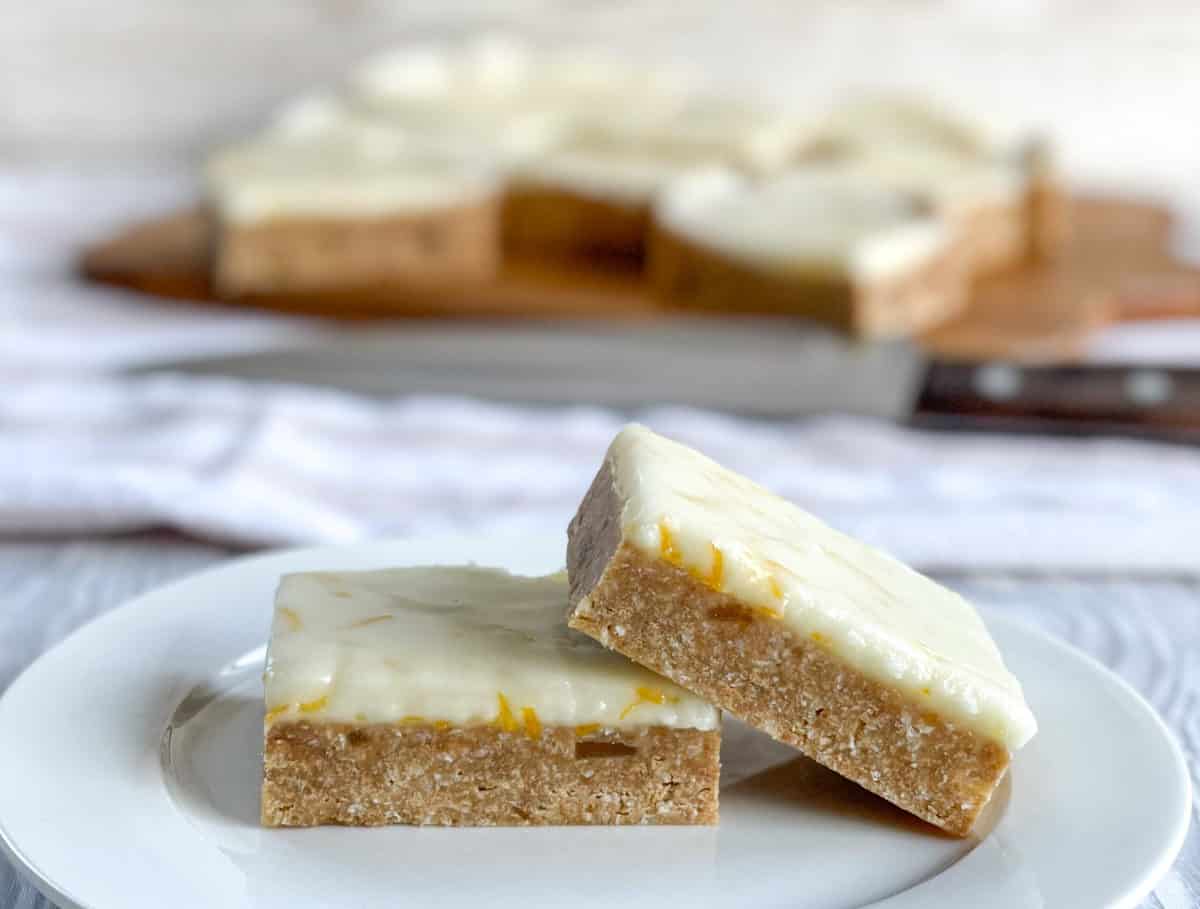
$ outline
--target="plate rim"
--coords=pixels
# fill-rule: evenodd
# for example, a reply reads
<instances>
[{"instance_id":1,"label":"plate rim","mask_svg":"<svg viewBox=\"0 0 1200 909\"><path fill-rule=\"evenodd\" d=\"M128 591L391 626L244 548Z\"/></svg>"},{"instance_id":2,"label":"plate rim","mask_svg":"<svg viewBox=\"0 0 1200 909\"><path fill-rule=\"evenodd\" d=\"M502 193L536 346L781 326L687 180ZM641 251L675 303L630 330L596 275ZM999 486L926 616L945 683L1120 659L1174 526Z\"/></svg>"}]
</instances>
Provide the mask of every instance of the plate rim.
<instances>
[{"instance_id":1,"label":"plate rim","mask_svg":"<svg viewBox=\"0 0 1200 909\"><path fill-rule=\"evenodd\" d=\"M426 537L388 538L310 546L282 547L234 555L139 593L87 621L38 656L15 677L0 697L0 716L9 702L16 699L32 675L50 659L111 623L137 620L132 615L152 608L159 597L170 596L175 589L188 586L200 578L255 563L306 557L322 557L347 551L413 547L466 551L487 537L479 534L455 533ZM1013 628L1085 663L1090 670L1115 687L1148 715L1170 754L1174 778L1182 784L1181 806L1158 857L1123 893L1114 896L1104 909L1131 909L1146 897L1173 866L1185 842L1191 826L1190 806L1195 789L1181 744L1156 708L1126 679L1092 655L1035 624L999 611L981 610L990 626L992 622ZM4 818L0 815L0 852L10 863L17 875L28 880L42 895L64 909L95 909L59 886L16 844ZM893 896L871 906L886 907Z\"/></svg>"}]
</instances>

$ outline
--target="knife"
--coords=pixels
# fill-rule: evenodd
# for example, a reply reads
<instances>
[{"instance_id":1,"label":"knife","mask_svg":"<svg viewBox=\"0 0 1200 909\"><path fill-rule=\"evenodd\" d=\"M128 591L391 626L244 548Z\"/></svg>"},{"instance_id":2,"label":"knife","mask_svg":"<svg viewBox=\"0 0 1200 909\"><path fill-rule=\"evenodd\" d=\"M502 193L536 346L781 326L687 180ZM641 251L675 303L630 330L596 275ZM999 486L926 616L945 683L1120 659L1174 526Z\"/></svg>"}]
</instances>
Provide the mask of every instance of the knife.
<instances>
[{"instance_id":1,"label":"knife","mask_svg":"<svg viewBox=\"0 0 1200 909\"><path fill-rule=\"evenodd\" d=\"M1069 435L1115 435L1187 443L1200 443L1200 369L1113 365L1043 366L1000 361L976 363L929 359L912 343L861 344L817 327L776 320L683 319L624 326L607 323L419 323L399 329L350 329L335 338L292 350L202 359L145 368L328 387L377 396L412 394L463 395L535 405L599 405L630 411L650 406L687 406L775 420L839 413L891 419L925 429Z\"/></svg>"}]
</instances>

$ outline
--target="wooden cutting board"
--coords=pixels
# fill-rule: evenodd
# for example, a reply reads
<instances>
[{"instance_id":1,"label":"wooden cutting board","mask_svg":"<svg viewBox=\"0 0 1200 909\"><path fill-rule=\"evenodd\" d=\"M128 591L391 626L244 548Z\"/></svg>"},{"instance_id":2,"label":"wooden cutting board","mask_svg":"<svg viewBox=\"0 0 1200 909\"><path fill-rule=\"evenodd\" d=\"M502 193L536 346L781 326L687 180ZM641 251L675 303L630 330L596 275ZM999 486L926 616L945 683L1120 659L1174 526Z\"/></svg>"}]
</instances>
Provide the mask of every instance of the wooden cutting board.
<instances>
[{"instance_id":1,"label":"wooden cutting board","mask_svg":"<svg viewBox=\"0 0 1200 909\"><path fill-rule=\"evenodd\" d=\"M1010 358L1030 362L1060 362L1075 359L1094 330L1116 320L1200 315L1200 270L1173 260L1167 247L1172 217L1162 208L1121 199L1079 198L1072 201L1072 235L1063 251L1052 260L1030 264L978 283L966 312L918 340L931 354L958 359ZM424 318L605 318L631 320L662 318L670 313L656 302L636 272L555 266L521 261L506 263L497 279L486 284L440 285L284 298L256 298L221 305L249 306L337 319ZM217 302L208 281L207 224L201 211L184 211L133 226L85 251L80 267L86 279L131 288L166 299Z\"/></svg>"}]
</instances>

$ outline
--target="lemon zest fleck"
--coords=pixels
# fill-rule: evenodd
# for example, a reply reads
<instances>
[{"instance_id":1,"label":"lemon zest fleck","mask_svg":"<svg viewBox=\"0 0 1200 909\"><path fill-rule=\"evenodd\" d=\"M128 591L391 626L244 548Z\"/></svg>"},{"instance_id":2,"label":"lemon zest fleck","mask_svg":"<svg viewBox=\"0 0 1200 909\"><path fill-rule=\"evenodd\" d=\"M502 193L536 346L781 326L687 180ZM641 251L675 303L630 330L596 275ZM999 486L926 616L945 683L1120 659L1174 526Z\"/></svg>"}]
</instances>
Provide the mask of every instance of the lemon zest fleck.
<instances>
[{"instance_id":1,"label":"lemon zest fleck","mask_svg":"<svg viewBox=\"0 0 1200 909\"><path fill-rule=\"evenodd\" d=\"M404 715L399 721L400 724L405 725L417 725L424 724L426 721L424 717L419 715Z\"/></svg>"},{"instance_id":2,"label":"lemon zest fleck","mask_svg":"<svg viewBox=\"0 0 1200 909\"><path fill-rule=\"evenodd\" d=\"M318 712L326 708L329 700L327 694L308 702L300 703L298 708L301 713L311 713Z\"/></svg>"},{"instance_id":3,"label":"lemon zest fleck","mask_svg":"<svg viewBox=\"0 0 1200 909\"><path fill-rule=\"evenodd\" d=\"M660 553L663 559L671 564L678 566L682 564L682 556L675 544L671 531L665 521L659 521Z\"/></svg>"},{"instance_id":4,"label":"lemon zest fleck","mask_svg":"<svg viewBox=\"0 0 1200 909\"><path fill-rule=\"evenodd\" d=\"M596 723L577 725L575 728L575 732L576 736L581 737L589 735L597 731L601 728L601 724Z\"/></svg>"},{"instance_id":5,"label":"lemon zest fleck","mask_svg":"<svg viewBox=\"0 0 1200 909\"><path fill-rule=\"evenodd\" d=\"M930 687L923 687L921 690L922 694L926 696L931 696L931 691Z\"/></svg>"},{"instance_id":6,"label":"lemon zest fleck","mask_svg":"<svg viewBox=\"0 0 1200 909\"><path fill-rule=\"evenodd\" d=\"M302 620L295 610L288 607L279 607L279 612L286 620L291 631L299 631L303 626Z\"/></svg>"},{"instance_id":7,"label":"lemon zest fleck","mask_svg":"<svg viewBox=\"0 0 1200 909\"><path fill-rule=\"evenodd\" d=\"M277 717L291 709L289 704L283 704L267 711L264 718L264 723L270 723Z\"/></svg>"},{"instance_id":8,"label":"lemon zest fleck","mask_svg":"<svg viewBox=\"0 0 1200 909\"><path fill-rule=\"evenodd\" d=\"M820 643L825 643L825 636L819 632L813 631L810 635L811 639L815 642Z\"/></svg>"},{"instance_id":9,"label":"lemon zest fleck","mask_svg":"<svg viewBox=\"0 0 1200 909\"><path fill-rule=\"evenodd\" d=\"M657 704L662 704L669 700L672 702L677 702L678 698L665 695L661 690L647 686L640 686L635 690L641 700Z\"/></svg>"},{"instance_id":10,"label":"lemon zest fleck","mask_svg":"<svg viewBox=\"0 0 1200 909\"><path fill-rule=\"evenodd\" d=\"M355 718L356 722L364 723L367 721L367 717L365 713L359 712L355 714Z\"/></svg>"},{"instance_id":11,"label":"lemon zest fleck","mask_svg":"<svg viewBox=\"0 0 1200 909\"><path fill-rule=\"evenodd\" d=\"M783 600L783 591L777 579L773 576L768 576L768 586L773 597L778 600Z\"/></svg>"},{"instance_id":12,"label":"lemon zest fleck","mask_svg":"<svg viewBox=\"0 0 1200 909\"><path fill-rule=\"evenodd\" d=\"M714 544L710 542L709 546L712 553L712 561L709 570L705 572L689 568L690 574L706 586L717 591L722 589L724 570L723 552Z\"/></svg>"},{"instance_id":13,"label":"lemon zest fleck","mask_svg":"<svg viewBox=\"0 0 1200 909\"><path fill-rule=\"evenodd\" d=\"M765 618L774 619L778 619L782 618L782 614L780 611L767 607L752 607L751 612L756 615Z\"/></svg>"},{"instance_id":14,"label":"lemon zest fleck","mask_svg":"<svg viewBox=\"0 0 1200 909\"><path fill-rule=\"evenodd\" d=\"M540 737L542 728L538 717L533 707L525 706L521 711L526 733L530 739L537 739Z\"/></svg>"},{"instance_id":15,"label":"lemon zest fleck","mask_svg":"<svg viewBox=\"0 0 1200 909\"><path fill-rule=\"evenodd\" d=\"M642 704L648 703L659 705L669 702L677 704L680 699L676 696L668 695L656 688L645 686L640 686L635 689L637 698L624 708L619 717L622 721L635 709Z\"/></svg>"},{"instance_id":16,"label":"lemon zest fleck","mask_svg":"<svg viewBox=\"0 0 1200 909\"><path fill-rule=\"evenodd\" d=\"M440 731L444 731L450 729L452 725L450 722L443 720L438 720L433 723L434 729Z\"/></svg>"},{"instance_id":17,"label":"lemon zest fleck","mask_svg":"<svg viewBox=\"0 0 1200 909\"><path fill-rule=\"evenodd\" d=\"M507 732L513 732L517 730L517 724L510 707L508 701L502 692L498 692L497 696L498 700L498 713L495 722L502 729Z\"/></svg>"}]
</instances>

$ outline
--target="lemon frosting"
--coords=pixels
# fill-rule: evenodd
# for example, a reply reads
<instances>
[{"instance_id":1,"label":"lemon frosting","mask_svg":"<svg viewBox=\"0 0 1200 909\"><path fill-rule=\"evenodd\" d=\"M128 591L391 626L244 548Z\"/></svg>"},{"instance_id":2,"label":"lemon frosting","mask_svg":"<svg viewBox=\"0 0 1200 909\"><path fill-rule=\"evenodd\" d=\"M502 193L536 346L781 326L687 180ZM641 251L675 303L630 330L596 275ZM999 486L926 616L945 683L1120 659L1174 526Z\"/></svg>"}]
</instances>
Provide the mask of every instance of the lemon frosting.
<instances>
[{"instance_id":1,"label":"lemon frosting","mask_svg":"<svg viewBox=\"0 0 1200 909\"><path fill-rule=\"evenodd\" d=\"M414 145L403 132L383 125L363 122L332 127L294 126L296 134L283 130L223 150L207 162L206 175L210 192L224 220L245 223L290 216L364 216L420 212L475 202L499 193L499 178L485 162Z\"/></svg>"},{"instance_id":2,"label":"lemon frosting","mask_svg":"<svg viewBox=\"0 0 1200 909\"><path fill-rule=\"evenodd\" d=\"M663 116L682 104L684 79L669 68L641 66L579 49L555 52L537 51L501 36L492 36L457 47L402 47L371 60L352 78L346 102L353 110L397 125L409 131L486 148L506 164L542 154L572 139L583 121L631 114Z\"/></svg>"},{"instance_id":3,"label":"lemon frosting","mask_svg":"<svg viewBox=\"0 0 1200 909\"><path fill-rule=\"evenodd\" d=\"M932 146L909 146L880 143L844 159L841 163L846 172L863 180L873 180L886 187L911 193L929 201L940 209L950 213L962 212L989 205L1017 205L1022 203L1030 178L1025 166L1010 162L971 158L953 154Z\"/></svg>"},{"instance_id":4,"label":"lemon frosting","mask_svg":"<svg viewBox=\"0 0 1200 909\"><path fill-rule=\"evenodd\" d=\"M870 280L918 267L943 251L949 238L942 220L922 211L910 195L837 169L814 168L792 172L756 183L725 170L711 170L681 179L661 196L655 207L655 221L693 242L743 260L802 273L825 273Z\"/></svg>"},{"instance_id":5,"label":"lemon frosting","mask_svg":"<svg viewBox=\"0 0 1200 909\"><path fill-rule=\"evenodd\" d=\"M930 711L1014 750L1036 733L1036 721L1025 702L1019 682L1007 671L999 652L974 608L965 599L885 554L832 529L799 508L693 450L633 424L616 436L607 456L623 511L621 518L624 539L646 553L684 567L707 585L731 594L768 620L782 622L792 631L811 640L869 678L898 690Z\"/></svg>"},{"instance_id":6,"label":"lemon frosting","mask_svg":"<svg viewBox=\"0 0 1200 909\"><path fill-rule=\"evenodd\" d=\"M545 154L527 159L513 174L521 182L555 186L588 196L633 204L647 204L665 188L695 171L724 166L754 173L769 173L786 165L808 133L799 120L732 101L696 98L667 109L635 95L613 106L585 105L573 120L562 143Z\"/></svg>"},{"instance_id":7,"label":"lemon frosting","mask_svg":"<svg viewBox=\"0 0 1200 909\"><path fill-rule=\"evenodd\" d=\"M587 728L651 726L716 729L720 715L712 705L566 627L567 589L566 573L528 578L489 568L465 566L410 568L357 572L320 572L286 575L278 588L265 676L267 723L283 718L331 722L416 723L463 725L494 724L509 731L567 726Z\"/></svg>"},{"instance_id":8,"label":"lemon frosting","mask_svg":"<svg viewBox=\"0 0 1200 909\"><path fill-rule=\"evenodd\" d=\"M812 136L812 128L808 121L794 115L726 98L695 96L667 110L627 102L618 109L582 112L575 132L576 136L597 146L637 149L671 158L706 159L753 173L768 173L786 166Z\"/></svg>"},{"instance_id":9,"label":"lemon frosting","mask_svg":"<svg viewBox=\"0 0 1200 909\"><path fill-rule=\"evenodd\" d=\"M969 116L924 97L887 93L868 93L842 101L825 114L820 130L825 138L837 143L851 145L881 144L886 145L931 146L951 154L980 158L1002 159L1018 156L1032 138L1032 132L1017 123L993 114L986 117Z\"/></svg>"},{"instance_id":10,"label":"lemon frosting","mask_svg":"<svg viewBox=\"0 0 1200 909\"><path fill-rule=\"evenodd\" d=\"M529 161L512 171L512 178L517 185L545 186L557 188L583 196L634 206L649 205L661 191L685 175L717 164L715 157L696 157L688 152L669 152L641 147L615 147L586 143L578 143Z\"/></svg>"},{"instance_id":11,"label":"lemon frosting","mask_svg":"<svg viewBox=\"0 0 1200 909\"><path fill-rule=\"evenodd\" d=\"M918 194L947 209L955 210L991 204L1016 204L1021 200L1030 180L1027 151L1032 137L990 122L959 116L925 100L889 95L869 95L843 103L829 112L815 132L814 147L830 154L846 168L863 177L877 179L884 184Z\"/></svg>"}]
</instances>

